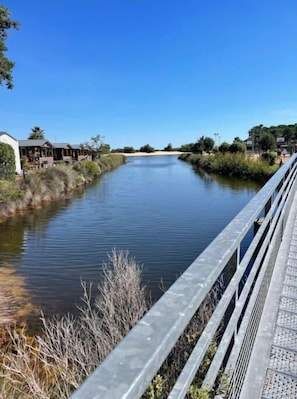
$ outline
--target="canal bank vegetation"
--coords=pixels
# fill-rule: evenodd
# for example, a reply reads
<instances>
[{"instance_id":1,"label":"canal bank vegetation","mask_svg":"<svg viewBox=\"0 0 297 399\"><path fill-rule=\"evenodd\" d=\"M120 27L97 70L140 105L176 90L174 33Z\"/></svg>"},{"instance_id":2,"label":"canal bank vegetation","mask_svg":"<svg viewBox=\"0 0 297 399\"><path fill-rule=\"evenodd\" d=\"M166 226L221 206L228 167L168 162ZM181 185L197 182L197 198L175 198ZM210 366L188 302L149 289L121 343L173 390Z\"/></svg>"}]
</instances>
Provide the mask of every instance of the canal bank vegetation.
<instances>
[{"instance_id":1,"label":"canal bank vegetation","mask_svg":"<svg viewBox=\"0 0 297 399\"><path fill-rule=\"evenodd\" d=\"M25 328L7 328L8 338L5 345L2 344L0 352L0 398L29 399L60 399L67 398L103 360L107 355L147 311L149 304L145 294L145 288L141 283L141 268L127 252L114 250L109 256L107 261L103 266L102 278L96 289L90 284L82 282L83 293L78 316L67 315L61 318L55 317L49 320L42 317L43 327L43 333L32 337Z\"/></svg>"},{"instance_id":2,"label":"canal bank vegetation","mask_svg":"<svg viewBox=\"0 0 297 399\"><path fill-rule=\"evenodd\" d=\"M8 179L0 179L0 219L7 217L28 208L40 206L43 202L61 199L68 195L76 189L85 185L104 173L113 169L116 167L125 163L125 157L119 154L110 154L101 156L98 160L94 161L85 160L72 165L58 164L54 167L43 169L37 169L21 177L12 177Z\"/></svg>"},{"instance_id":3,"label":"canal bank vegetation","mask_svg":"<svg viewBox=\"0 0 297 399\"><path fill-rule=\"evenodd\" d=\"M82 281L83 293L78 316L69 315L47 319L42 316L43 332L34 336L30 335L25 327L7 327L6 341L0 348L0 397L19 399L67 399L95 369L107 355L148 310L151 305L145 288L141 282L141 268L127 252L113 250L103 267L102 278L96 288ZM143 396L143 399L162 399L167 397L184 365L215 308L220 290L219 284L206 299L193 318L189 326L181 337ZM190 399L210 399L214 391L200 388L201 382L216 351L217 345L213 341L186 397Z\"/></svg>"},{"instance_id":4,"label":"canal bank vegetation","mask_svg":"<svg viewBox=\"0 0 297 399\"><path fill-rule=\"evenodd\" d=\"M264 183L274 174L279 167L279 165L271 165L270 159L267 161L263 159L246 156L244 153L233 153L225 152L227 153L205 154L197 154L189 153L180 155L179 159L189 163L196 168L200 168L209 173L214 173L227 176Z\"/></svg>"}]
</instances>

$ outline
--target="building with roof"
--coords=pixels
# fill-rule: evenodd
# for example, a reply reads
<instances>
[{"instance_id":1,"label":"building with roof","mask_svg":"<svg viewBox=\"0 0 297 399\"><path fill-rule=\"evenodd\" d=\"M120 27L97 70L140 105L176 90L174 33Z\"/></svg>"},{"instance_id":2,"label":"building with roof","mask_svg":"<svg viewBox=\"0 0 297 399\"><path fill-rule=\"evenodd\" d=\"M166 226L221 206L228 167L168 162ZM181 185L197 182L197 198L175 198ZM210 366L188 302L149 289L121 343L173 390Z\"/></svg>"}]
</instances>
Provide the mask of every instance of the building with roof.
<instances>
[{"instance_id":1,"label":"building with roof","mask_svg":"<svg viewBox=\"0 0 297 399\"><path fill-rule=\"evenodd\" d=\"M85 146L81 144L72 144L71 146L73 150L73 160L76 161L88 160L92 160L92 154L90 150Z\"/></svg>"},{"instance_id":2,"label":"building with roof","mask_svg":"<svg viewBox=\"0 0 297 399\"><path fill-rule=\"evenodd\" d=\"M19 143L20 155L22 159L27 159L30 168L48 167L54 165L53 150L54 148L52 143L45 139L28 139L26 140L19 140L18 143Z\"/></svg>"},{"instance_id":3,"label":"building with roof","mask_svg":"<svg viewBox=\"0 0 297 399\"><path fill-rule=\"evenodd\" d=\"M73 149L71 145L67 143L52 143L53 147L53 157L54 161L63 161L66 163L72 163L73 159Z\"/></svg>"}]
</instances>

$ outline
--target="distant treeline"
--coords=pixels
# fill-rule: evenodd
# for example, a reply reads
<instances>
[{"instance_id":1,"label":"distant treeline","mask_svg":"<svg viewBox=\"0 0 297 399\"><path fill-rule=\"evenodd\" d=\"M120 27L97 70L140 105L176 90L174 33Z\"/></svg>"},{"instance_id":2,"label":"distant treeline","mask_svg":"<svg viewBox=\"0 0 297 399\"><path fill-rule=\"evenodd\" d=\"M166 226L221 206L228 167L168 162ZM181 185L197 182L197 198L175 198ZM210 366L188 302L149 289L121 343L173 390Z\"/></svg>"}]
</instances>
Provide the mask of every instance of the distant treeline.
<instances>
[{"instance_id":1,"label":"distant treeline","mask_svg":"<svg viewBox=\"0 0 297 399\"><path fill-rule=\"evenodd\" d=\"M265 127L264 125L259 125L255 126L248 131L247 137L243 138L235 137L233 141L230 143L223 142L222 153L226 147L226 144L230 146L234 144L238 147L233 149L233 152L243 152L244 148L240 149L238 145L240 143L244 145L250 140L256 148L253 149L259 149L261 146L264 151L276 148L277 139L283 138L283 143L289 144L293 141L297 141L297 123L295 124ZM198 153L202 151L210 151L216 147L220 147L220 144L216 145L215 140L211 137L205 136L201 136L196 142L183 144L179 147L173 147L171 143L170 143L161 150L166 151L172 151L191 152ZM146 144L138 149L136 149L132 146L126 146L122 148L116 148L112 150L112 152L119 153L128 153L142 152L151 153L157 150L149 144ZM214 133L214 138L220 141L220 133ZM231 151L232 152L232 146Z\"/></svg>"},{"instance_id":2,"label":"distant treeline","mask_svg":"<svg viewBox=\"0 0 297 399\"><path fill-rule=\"evenodd\" d=\"M293 140L297 140L297 122L296 124L284 125L273 126L267 127L260 125L254 127L249 131L249 135L250 137L254 130L259 131L260 129L261 134L268 133L272 134L275 138L276 139L282 137L287 141Z\"/></svg>"}]
</instances>

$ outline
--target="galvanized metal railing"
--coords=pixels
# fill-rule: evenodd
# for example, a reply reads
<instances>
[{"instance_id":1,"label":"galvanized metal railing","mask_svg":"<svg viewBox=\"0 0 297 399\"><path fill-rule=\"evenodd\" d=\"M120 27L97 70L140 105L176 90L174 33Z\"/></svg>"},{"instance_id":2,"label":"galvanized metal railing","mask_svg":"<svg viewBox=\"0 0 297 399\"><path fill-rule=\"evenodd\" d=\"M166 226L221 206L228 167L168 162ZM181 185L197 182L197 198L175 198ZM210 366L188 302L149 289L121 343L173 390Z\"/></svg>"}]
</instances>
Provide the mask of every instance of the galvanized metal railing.
<instances>
[{"instance_id":1,"label":"galvanized metal railing","mask_svg":"<svg viewBox=\"0 0 297 399\"><path fill-rule=\"evenodd\" d=\"M172 399L180 399L184 398L214 338L220 333L217 350L203 381L202 387L212 387L218 384L218 376L223 372L228 378L228 391L225 396L232 398L239 398L241 389L265 300L279 247L294 195L296 191L297 158L295 153L275 174L268 182L189 267L101 364L73 395L69 399L136 399L141 397L203 301L221 276L225 274L225 286L213 313L168 397Z\"/></svg>"}]
</instances>

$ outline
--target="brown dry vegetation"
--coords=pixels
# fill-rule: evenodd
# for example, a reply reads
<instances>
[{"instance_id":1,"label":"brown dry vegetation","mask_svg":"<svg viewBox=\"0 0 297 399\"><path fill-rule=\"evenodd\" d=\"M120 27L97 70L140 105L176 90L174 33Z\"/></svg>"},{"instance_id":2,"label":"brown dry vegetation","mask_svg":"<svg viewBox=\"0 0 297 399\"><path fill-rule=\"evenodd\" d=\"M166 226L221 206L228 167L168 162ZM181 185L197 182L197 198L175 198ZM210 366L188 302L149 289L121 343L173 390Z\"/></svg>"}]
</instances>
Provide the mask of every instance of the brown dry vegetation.
<instances>
[{"instance_id":1,"label":"brown dry vegetation","mask_svg":"<svg viewBox=\"0 0 297 399\"><path fill-rule=\"evenodd\" d=\"M83 294L78 316L67 315L61 318L46 319L42 316L43 328L43 333L33 337L28 336L26 328L19 328L11 327L6 329L9 339L0 349L0 398L29 399L66 399L94 370L117 344L147 311L149 307L145 290L141 283L141 269L137 264L134 259L129 257L127 252L113 250L109 257L109 262L103 265L103 277L97 288L95 294L93 285L82 282ZM188 327L148 388L143 398L148 399L162 399L167 397L172 386L211 315L217 301L218 286L209 296L202 305ZM212 343L187 397L191 399L208 398L208 390L200 389L201 379L216 349L216 344Z\"/></svg>"},{"instance_id":2,"label":"brown dry vegetation","mask_svg":"<svg viewBox=\"0 0 297 399\"><path fill-rule=\"evenodd\" d=\"M48 320L42 318L44 334L33 337L29 337L25 328L6 328L10 339L0 349L0 398L33 399L67 398L97 366L143 315L146 311L148 306L145 296L145 291L141 284L141 270L134 260L128 256L127 252L119 252L113 251L109 257L109 262L103 266L103 278L96 291L95 301L92 300L92 285L83 284L83 294L79 317L67 315L59 319L55 318Z\"/></svg>"}]
</instances>

